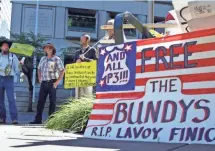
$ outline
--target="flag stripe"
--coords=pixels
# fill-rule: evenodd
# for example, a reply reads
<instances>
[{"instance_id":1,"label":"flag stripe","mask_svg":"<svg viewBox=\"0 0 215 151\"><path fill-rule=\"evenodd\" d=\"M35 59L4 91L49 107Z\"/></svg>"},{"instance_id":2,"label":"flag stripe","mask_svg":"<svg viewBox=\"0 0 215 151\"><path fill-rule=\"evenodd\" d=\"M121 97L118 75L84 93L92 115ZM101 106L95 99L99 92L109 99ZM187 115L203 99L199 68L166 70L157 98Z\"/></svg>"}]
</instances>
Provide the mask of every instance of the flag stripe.
<instances>
[{"instance_id":1,"label":"flag stripe","mask_svg":"<svg viewBox=\"0 0 215 151\"><path fill-rule=\"evenodd\" d=\"M145 90L145 86L138 86L140 87L135 87L135 91L138 92L143 92ZM106 92L96 92L97 94L108 93L110 93L108 91ZM114 92L110 92L113 93L119 93L119 91L112 91ZM123 91L124 93L128 92L128 93L132 91Z\"/></svg>"},{"instance_id":2,"label":"flag stripe","mask_svg":"<svg viewBox=\"0 0 215 151\"><path fill-rule=\"evenodd\" d=\"M161 77L174 76L187 75L192 74L207 73L214 72L215 70L215 66L212 66L208 67L201 67L197 68L183 69L174 70L160 71L154 72L138 73L136 75L136 79L143 78L148 78Z\"/></svg>"},{"instance_id":3,"label":"flag stripe","mask_svg":"<svg viewBox=\"0 0 215 151\"><path fill-rule=\"evenodd\" d=\"M96 114L105 114L103 115L108 114L108 115L113 114L113 111L114 107L111 109L93 109L91 113L91 114L95 115Z\"/></svg>"},{"instance_id":4,"label":"flag stripe","mask_svg":"<svg viewBox=\"0 0 215 151\"><path fill-rule=\"evenodd\" d=\"M206 43L195 45L193 45L188 47L189 53L205 52L206 51L215 50L215 42L211 42L213 43L208 43L204 44ZM149 51L146 51L144 56L148 58L149 57L156 57L156 51L152 50L147 50ZM184 47L177 47L175 48L174 49L174 54L184 54ZM170 49L167 49L167 51L164 55L164 53L160 51L159 54L159 56L170 56ZM142 52L138 52L136 55L136 59L142 59Z\"/></svg>"},{"instance_id":5,"label":"flag stripe","mask_svg":"<svg viewBox=\"0 0 215 151\"><path fill-rule=\"evenodd\" d=\"M185 89L183 90L188 89L204 89L211 88L215 88L215 81L201 81L203 82L197 81L199 82L192 82L184 83L182 89Z\"/></svg>"},{"instance_id":6,"label":"flag stripe","mask_svg":"<svg viewBox=\"0 0 215 151\"><path fill-rule=\"evenodd\" d=\"M215 72L210 72L212 73L204 73L196 74L180 75L176 77L180 79L182 83L186 82L190 82L205 81L211 81L215 80ZM139 86L146 85L147 81L151 79L169 78L174 77L172 76L167 76L163 77L163 76L161 77L145 78L136 79L136 86Z\"/></svg>"},{"instance_id":7,"label":"flag stripe","mask_svg":"<svg viewBox=\"0 0 215 151\"><path fill-rule=\"evenodd\" d=\"M183 86L182 93L187 94L195 94L195 92L202 94L206 91L210 90L209 91L210 93L213 92L214 94L215 86L215 81L205 81L203 82L194 82L184 83ZM102 100L100 100L100 102L94 103L93 109L96 110L109 110L114 108L114 106L117 101L116 99L115 102L111 103L99 103L102 102ZM130 100L131 101L133 101L132 97Z\"/></svg>"},{"instance_id":8,"label":"flag stripe","mask_svg":"<svg viewBox=\"0 0 215 151\"><path fill-rule=\"evenodd\" d=\"M136 97L140 98L144 96L145 95L144 91L142 92L133 92L119 93L115 94L117 93L113 93L109 92L111 93L101 94L96 94L96 99L109 99L120 98L124 99L122 98L136 98Z\"/></svg>"},{"instance_id":9,"label":"flag stripe","mask_svg":"<svg viewBox=\"0 0 215 151\"><path fill-rule=\"evenodd\" d=\"M109 123L111 121L109 120L103 120L97 121L99 120L94 120L90 119L88 122L88 126L86 127L98 126L103 125L103 126ZM95 125L95 123L96 123L96 124Z\"/></svg>"},{"instance_id":10,"label":"flag stripe","mask_svg":"<svg viewBox=\"0 0 215 151\"><path fill-rule=\"evenodd\" d=\"M165 64L159 64L158 70L156 70L156 65L154 64L146 65L145 68L144 72L154 72L158 71L171 70L175 70L179 69L184 68L185 64L185 62L184 61L181 61L173 63L174 66L181 66L181 68L177 68L171 69L172 68L166 69L166 68ZM215 65L215 58L209 58L205 59L201 59L193 60L189 60L188 62L189 66L191 64L196 64L196 66L194 68L202 67L213 66ZM141 73L142 67L143 66L137 66L136 69L136 73ZM166 63L168 64L169 67L170 65L170 63ZM188 70L187 68L186 70Z\"/></svg>"},{"instance_id":11,"label":"flag stripe","mask_svg":"<svg viewBox=\"0 0 215 151\"><path fill-rule=\"evenodd\" d=\"M201 36L201 38L212 35L215 35L215 28L211 29L199 31L196 31L189 34L182 34L170 36L165 37L157 38L142 40L137 41L137 46L147 45L154 44L152 45L156 44L160 44L161 42L163 43L167 42L180 41L187 39L200 38Z\"/></svg>"},{"instance_id":12,"label":"flag stripe","mask_svg":"<svg viewBox=\"0 0 215 151\"><path fill-rule=\"evenodd\" d=\"M149 78L138 78L136 79L135 90L132 90L136 92L141 92L145 91L145 86L148 80L158 79L165 78L179 78L183 84L184 83L195 82L200 81L198 82L203 81L214 81L215 79L215 72L210 72L208 73L202 73L192 74L182 75L178 75L174 76L174 75L167 76L163 76L159 77L160 76ZM112 91L114 92L110 92L114 95L116 94L114 93L128 93L133 91ZM109 91L105 92L97 92L97 94L101 94L110 93ZM110 99L111 100L105 100L109 102L114 102L114 100ZM101 100L99 99L95 100L98 102L101 102ZM201 71L201 70L202 69L198 70ZM215 71L215 67L214 70Z\"/></svg>"},{"instance_id":13,"label":"flag stripe","mask_svg":"<svg viewBox=\"0 0 215 151\"><path fill-rule=\"evenodd\" d=\"M101 94L96 94L97 99L102 99L100 100L101 102L103 98L105 102L106 99L118 99L116 98L120 99L120 98L122 99L126 99L130 98L130 100L131 100L136 97L141 98L145 95L145 92L134 92L136 91L128 93L124 92L119 92L119 95L116 95L110 92L111 93ZM184 83L182 88L182 93L189 95L194 94L195 94L196 91L198 95L199 94L204 94L205 91L207 91L207 87L206 89L204 85L199 84L198 91L197 88L198 87L194 86L192 88L192 84L194 85L195 83ZM213 81L205 81L205 83L211 82ZM210 90L212 89L213 89L213 88L209 88L210 92L214 92ZM210 83L210 87L213 87L211 84ZM215 86L214 84L214 89L215 91ZM110 105L108 108L110 109ZM205 93L208 94L210 93ZM99 109L101 109L100 107ZM183 88L184 87L186 88Z\"/></svg>"},{"instance_id":14,"label":"flag stripe","mask_svg":"<svg viewBox=\"0 0 215 151\"><path fill-rule=\"evenodd\" d=\"M207 58L215 58L215 47L214 50L208 51L206 52L208 53L204 52L200 52L194 53L190 56L189 56L188 60L206 59ZM156 57L152 58L149 60L145 60L145 61L140 59L136 60L136 66L138 66L142 65L142 62L146 64L144 65L155 64L156 62L156 58L154 58ZM183 61L184 61L184 59L185 55L183 54L178 55L180 56L174 57L173 61L174 59L174 62ZM164 56L165 60L168 62L170 62L170 56ZM163 61L161 60L159 60L159 64L163 63Z\"/></svg>"},{"instance_id":15,"label":"flag stripe","mask_svg":"<svg viewBox=\"0 0 215 151\"><path fill-rule=\"evenodd\" d=\"M214 42L215 36L215 35L211 35L213 36L203 37L192 39L187 39L182 41L180 40L172 42L160 43L149 45L147 45L137 46L136 51L137 53L142 51L143 49L153 47L155 49L156 47L163 46L166 48L169 48L171 45L176 44L185 44L185 43L193 41L193 42L197 41L196 45L203 44L205 44L209 43Z\"/></svg>"},{"instance_id":16,"label":"flag stripe","mask_svg":"<svg viewBox=\"0 0 215 151\"><path fill-rule=\"evenodd\" d=\"M182 90L182 93L185 95L189 95L187 94L192 95L207 94L211 94L215 93L215 88L207 88L203 89L190 89ZM112 120L113 114L106 114L102 113L104 114L91 114L90 116L90 120L103 120L101 121L106 120ZM112 105L113 107L112 109L114 109L114 106L115 104Z\"/></svg>"},{"instance_id":17,"label":"flag stripe","mask_svg":"<svg viewBox=\"0 0 215 151\"><path fill-rule=\"evenodd\" d=\"M115 104L116 103L105 103L101 104L97 103L94 103L93 108L94 109L113 109Z\"/></svg>"},{"instance_id":18,"label":"flag stripe","mask_svg":"<svg viewBox=\"0 0 215 151\"><path fill-rule=\"evenodd\" d=\"M111 120L113 115L112 114L108 115L97 114L95 115L91 114L89 118L91 120Z\"/></svg>"},{"instance_id":19,"label":"flag stripe","mask_svg":"<svg viewBox=\"0 0 215 151\"><path fill-rule=\"evenodd\" d=\"M215 92L215 88L205 88L203 89L184 89L182 90L182 94L191 95L206 94L214 94Z\"/></svg>"}]
</instances>

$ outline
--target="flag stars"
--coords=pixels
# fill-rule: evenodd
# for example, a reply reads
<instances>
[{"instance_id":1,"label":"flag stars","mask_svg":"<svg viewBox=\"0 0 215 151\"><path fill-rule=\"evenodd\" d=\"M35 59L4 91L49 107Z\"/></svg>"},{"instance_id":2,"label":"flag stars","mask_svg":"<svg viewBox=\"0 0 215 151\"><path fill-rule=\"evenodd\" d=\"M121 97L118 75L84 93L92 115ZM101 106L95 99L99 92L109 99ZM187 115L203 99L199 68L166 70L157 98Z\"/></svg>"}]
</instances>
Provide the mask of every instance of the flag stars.
<instances>
[{"instance_id":1,"label":"flag stars","mask_svg":"<svg viewBox=\"0 0 215 151\"><path fill-rule=\"evenodd\" d=\"M100 80L99 86L100 85L102 87L103 87L104 83L105 85L104 80Z\"/></svg>"},{"instance_id":2,"label":"flag stars","mask_svg":"<svg viewBox=\"0 0 215 151\"><path fill-rule=\"evenodd\" d=\"M132 50L132 47L131 49L132 45L126 45L125 50L128 51Z\"/></svg>"},{"instance_id":3,"label":"flag stars","mask_svg":"<svg viewBox=\"0 0 215 151\"><path fill-rule=\"evenodd\" d=\"M100 55L104 55L106 53L105 49L102 49Z\"/></svg>"}]
</instances>

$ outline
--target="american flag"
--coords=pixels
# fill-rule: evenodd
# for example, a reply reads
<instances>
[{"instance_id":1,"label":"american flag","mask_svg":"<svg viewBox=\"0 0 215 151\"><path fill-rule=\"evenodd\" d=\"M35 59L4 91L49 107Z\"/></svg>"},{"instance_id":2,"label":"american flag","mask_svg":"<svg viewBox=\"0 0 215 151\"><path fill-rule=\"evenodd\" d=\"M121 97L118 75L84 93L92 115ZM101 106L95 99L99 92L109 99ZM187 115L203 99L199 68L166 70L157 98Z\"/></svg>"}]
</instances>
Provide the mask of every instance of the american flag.
<instances>
[{"instance_id":1,"label":"american flag","mask_svg":"<svg viewBox=\"0 0 215 151\"><path fill-rule=\"evenodd\" d=\"M150 79L156 78L161 78L176 77L180 79L182 84L182 94L187 95L214 94L215 92L215 28L206 30L189 33L161 38L152 39L136 41L135 43L136 47L136 71L135 86L135 90L129 91L114 91L96 92L96 101L94 104L93 109L90 116L87 128L94 126L104 126L110 123L113 117L114 112L114 108L117 101L122 100L132 100L143 98L145 94L145 90L146 82ZM141 74L141 68L142 50L145 48L163 46L169 48L171 44L177 44L184 43L192 41L197 41L196 45L189 46L189 52L192 52L192 54L189 58L188 64L197 63L197 66L190 68L166 69L162 61L160 59L159 66L159 71L155 71L155 51L153 50L146 52L146 56L152 57L151 60L147 60L145 67L145 72ZM174 65L184 65L184 50L183 46L175 49L174 52L175 54L179 54L179 56L174 58ZM168 48L165 56L166 60L169 61L170 59L170 51Z\"/></svg>"}]
</instances>

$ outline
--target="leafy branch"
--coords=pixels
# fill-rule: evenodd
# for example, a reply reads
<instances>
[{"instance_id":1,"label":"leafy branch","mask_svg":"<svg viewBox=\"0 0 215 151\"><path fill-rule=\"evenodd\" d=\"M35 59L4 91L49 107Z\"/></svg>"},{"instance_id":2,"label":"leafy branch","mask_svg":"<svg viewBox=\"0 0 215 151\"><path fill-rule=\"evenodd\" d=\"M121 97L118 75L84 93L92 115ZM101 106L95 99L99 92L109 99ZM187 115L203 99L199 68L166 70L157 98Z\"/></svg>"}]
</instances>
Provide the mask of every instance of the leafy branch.
<instances>
[{"instance_id":1,"label":"leafy branch","mask_svg":"<svg viewBox=\"0 0 215 151\"><path fill-rule=\"evenodd\" d=\"M36 36L33 32L25 33L21 32L23 33L18 34L14 33L11 33L11 39L15 42L23 44L29 44L33 46L37 49L42 49L43 43L48 40L49 39L47 39L43 37L39 34Z\"/></svg>"}]
</instances>

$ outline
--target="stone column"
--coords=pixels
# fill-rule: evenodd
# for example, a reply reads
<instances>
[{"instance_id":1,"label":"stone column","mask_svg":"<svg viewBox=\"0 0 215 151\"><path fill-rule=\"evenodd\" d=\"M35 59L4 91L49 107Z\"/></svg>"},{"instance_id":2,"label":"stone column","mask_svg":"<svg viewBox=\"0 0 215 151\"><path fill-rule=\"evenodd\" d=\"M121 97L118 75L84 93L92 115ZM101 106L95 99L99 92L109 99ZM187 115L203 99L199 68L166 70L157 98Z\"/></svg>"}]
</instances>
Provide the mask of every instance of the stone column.
<instances>
[{"instance_id":1,"label":"stone column","mask_svg":"<svg viewBox=\"0 0 215 151\"><path fill-rule=\"evenodd\" d=\"M11 23L11 27L10 31L13 33L15 33L20 34L22 25L22 14L23 16L22 7L23 7L22 4L18 4L14 2L12 4L12 8Z\"/></svg>"},{"instance_id":2,"label":"stone column","mask_svg":"<svg viewBox=\"0 0 215 151\"><path fill-rule=\"evenodd\" d=\"M98 40L102 38L105 34L105 31L100 29L101 24L102 25L105 25L107 23L108 15L106 11L98 11L99 15L98 16Z\"/></svg>"},{"instance_id":3,"label":"stone column","mask_svg":"<svg viewBox=\"0 0 215 151\"><path fill-rule=\"evenodd\" d=\"M58 7L57 6L56 11L55 15L56 13L55 28L55 38L60 38L64 39L65 37L65 33L66 19L67 21L66 14L66 8L64 7Z\"/></svg>"}]
</instances>

